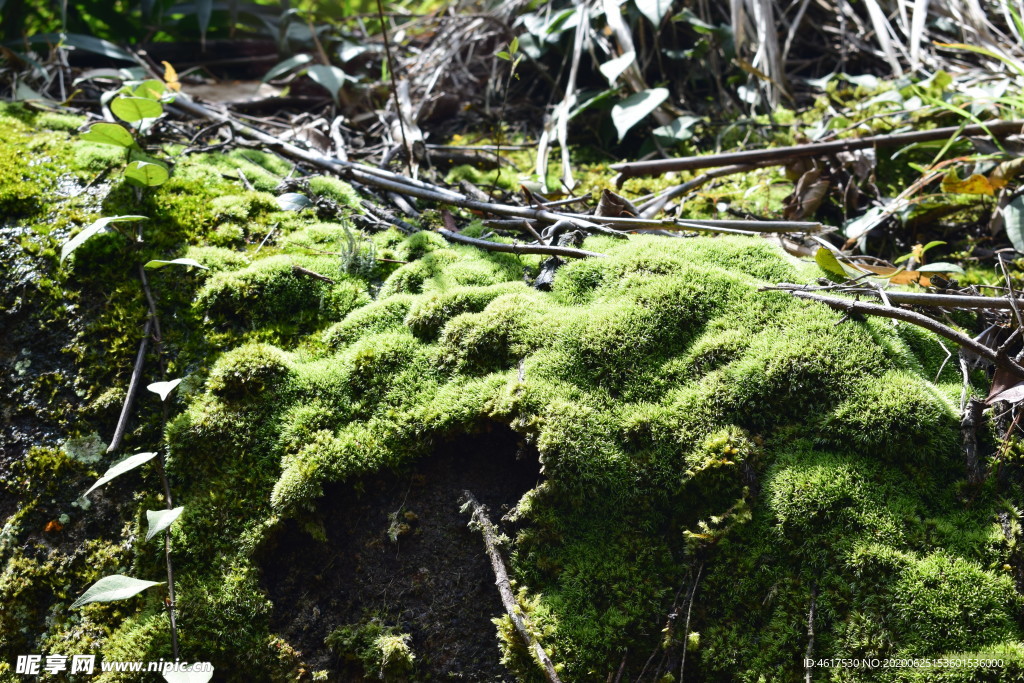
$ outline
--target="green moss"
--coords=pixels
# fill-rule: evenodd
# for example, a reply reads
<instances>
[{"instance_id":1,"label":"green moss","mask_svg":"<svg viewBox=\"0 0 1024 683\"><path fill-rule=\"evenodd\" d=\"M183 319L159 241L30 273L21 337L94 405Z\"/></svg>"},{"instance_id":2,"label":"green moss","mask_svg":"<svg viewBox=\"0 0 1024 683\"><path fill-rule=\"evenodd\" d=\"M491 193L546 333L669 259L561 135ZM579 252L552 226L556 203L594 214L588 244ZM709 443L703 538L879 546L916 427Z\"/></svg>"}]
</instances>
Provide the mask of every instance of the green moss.
<instances>
[{"instance_id":1,"label":"green moss","mask_svg":"<svg viewBox=\"0 0 1024 683\"><path fill-rule=\"evenodd\" d=\"M347 665L368 678L394 682L407 680L414 670L415 656L409 644L410 636L399 632L396 628L383 626L379 621L372 619L365 622L340 626L331 632L327 637L325 643Z\"/></svg>"},{"instance_id":2,"label":"green moss","mask_svg":"<svg viewBox=\"0 0 1024 683\"><path fill-rule=\"evenodd\" d=\"M664 648L670 658L688 641L687 675L697 680L789 680L802 676L808 606L816 600L816 656L935 656L959 652L1003 651L1021 669L1021 603L1012 581L1020 555L1008 510L1024 509L1009 456L1003 476L974 487L965 481L958 421L959 375L932 334L878 320L840 322L839 313L758 288L765 283L810 281L816 273L759 239L589 238L585 246L608 255L562 265L549 293L523 284L541 260L455 246L429 230L407 237L393 230L365 238L344 225L278 210L270 193L291 169L277 157L248 150L179 157L171 181L141 199L116 180L103 200L103 214L149 214L142 245L120 238L91 240L62 271L55 268L61 242L100 211L80 205L50 209L46 193L63 173L88 177L122 162L56 133L33 133L33 114L0 108L0 205L38 224L24 248L43 275L64 284L38 288L48 324L68 326L70 355L83 367L70 381L99 424L76 425L72 435L107 434L121 405L148 306L135 278L138 260L186 255L208 265L210 271L152 273L172 376L186 376L164 436L171 487L186 511L170 531L178 579L183 651L191 658L212 660L226 677L296 678L303 655L274 635L255 551L291 516L309 528L323 528L317 510L324 492L367 475L410 466L442 440L496 422L512 428L542 469L541 481L512 512L516 530L505 546L522 605L567 680L606 680L628 653L626 678L637 678L647 653ZM47 521L80 514L71 504L101 443L87 439L33 450L4 476L5 492L38 481L0 537L0 619L0 645L5 653L66 645L124 660L167 657L160 593L68 614L67 605L97 577L115 571L156 579L164 569L159 544L136 544L145 510L161 504L152 490L118 503L104 496L102 521L129 524L72 555L46 545ZM361 676L415 677L414 639L369 617L334 631L328 643ZM502 656L517 677L536 677L535 666L504 619L499 622ZM142 451L159 442L159 404L150 396L127 436ZM311 190L349 205L357 199L343 182L314 177ZM351 269L344 248L406 262ZM690 633L665 618L695 589ZM904 671L868 673L873 680L930 679ZM767 170L756 177L773 203L780 188ZM278 223L277 239L245 253L227 248L257 244ZM31 379L40 393L64 375ZM239 169L258 191L243 190Z\"/></svg>"},{"instance_id":3,"label":"green moss","mask_svg":"<svg viewBox=\"0 0 1024 683\"><path fill-rule=\"evenodd\" d=\"M327 197L345 206L358 208L360 204L360 198L352 187L347 183L339 179L328 176L312 176L307 179L311 191L318 195Z\"/></svg>"},{"instance_id":4,"label":"green moss","mask_svg":"<svg viewBox=\"0 0 1024 683\"><path fill-rule=\"evenodd\" d=\"M307 330L317 327L323 321L338 320L351 310L367 300L362 283L346 280L332 283L294 271L294 267L302 263L304 268L328 277L339 277L337 262L327 257L308 257L298 258L281 255L259 260L244 269L218 272L212 275L197 295L196 306L220 324L246 327L272 325L282 330L294 329Z\"/></svg>"},{"instance_id":5,"label":"green moss","mask_svg":"<svg viewBox=\"0 0 1024 683\"><path fill-rule=\"evenodd\" d=\"M275 392L283 390L293 372L291 362L287 355L276 348L266 344L253 343L236 349L222 357L211 371L208 386L211 392L218 396L231 400L256 396L265 392Z\"/></svg>"}]
</instances>

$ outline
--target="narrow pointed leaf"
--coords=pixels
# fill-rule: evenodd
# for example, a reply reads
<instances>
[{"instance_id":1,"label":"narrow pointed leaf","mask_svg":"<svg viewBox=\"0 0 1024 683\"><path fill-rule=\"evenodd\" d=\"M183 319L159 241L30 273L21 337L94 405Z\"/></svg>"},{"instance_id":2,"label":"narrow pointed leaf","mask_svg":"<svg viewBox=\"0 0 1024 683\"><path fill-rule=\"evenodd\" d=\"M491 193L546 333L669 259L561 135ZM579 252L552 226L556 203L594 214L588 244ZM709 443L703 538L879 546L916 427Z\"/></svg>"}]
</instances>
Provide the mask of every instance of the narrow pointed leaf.
<instances>
[{"instance_id":1,"label":"narrow pointed leaf","mask_svg":"<svg viewBox=\"0 0 1024 683\"><path fill-rule=\"evenodd\" d=\"M80 135L79 139L95 143L111 145L127 148L134 144L134 140L130 132L120 125L111 123L96 123L86 132Z\"/></svg>"},{"instance_id":2,"label":"narrow pointed leaf","mask_svg":"<svg viewBox=\"0 0 1024 683\"><path fill-rule=\"evenodd\" d=\"M196 11L197 21L199 25L201 42L205 45L206 36L209 26L212 14L213 6L212 0L198 0L196 4Z\"/></svg>"},{"instance_id":3,"label":"narrow pointed leaf","mask_svg":"<svg viewBox=\"0 0 1024 683\"><path fill-rule=\"evenodd\" d=\"M62 43L67 46L115 59L134 62L135 58L129 53L111 42L84 34L70 33L59 34L55 33L39 34L26 38L25 42L32 44L53 44Z\"/></svg>"},{"instance_id":4,"label":"narrow pointed leaf","mask_svg":"<svg viewBox=\"0 0 1024 683\"><path fill-rule=\"evenodd\" d=\"M97 488L123 474L136 468L154 458L157 454L153 452L144 452L126 458L113 466L88 489L84 495L87 495Z\"/></svg>"},{"instance_id":5,"label":"narrow pointed leaf","mask_svg":"<svg viewBox=\"0 0 1024 683\"><path fill-rule=\"evenodd\" d=\"M101 578L96 582L80 597L70 607L74 608L95 602L107 602L126 599L134 596L152 586L162 585L162 582L145 581L122 575L115 574Z\"/></svg>"},{"instance_id":6,"label":"narrow pointed leaf","mask_svg":"<svg viewBox=\"0 0 1024 683\"><path fill-rule=\"evenodd\" d=\"M109 223L126 222L140 220L145 220L146 216L127 215L129 216L121 216L105 217L98 220L80 232L73 238L63 245L61 253L61 263L76 249L92 237L106 230Z\"/></svg>"},{"instance_id":7,"label":"narrow pointed leaf","mask_svg":"<svg viewBox=\"0 0 1024 683\"><path fill-rule=\"evenodd\" d=\"M190 267L194 267L202 269L209 269L197 261L189 258L177 258L179 259L167 260L152 260L143 265L147 269L159 269L171 265L180 265Z\"/></svg>"},{"instance_id":8,"label":"narrow pointed leaf","mask_svg":"<svg viewBox=\"0 0 1024 683\"><path fill-rule=\"evenodd\" d=\"M146 540L149 540L158 533L168 528L180 515L184 509L183 506L172 509L168 509L156 511L146 510L148 527Z\"/></svg>"},{"instance_id":9,"label":"narrow pointed leaf","mask_svg":"<svg viewBox=\"0 0 1024 683\"><path fill-rule=\"evenodd\" d=\"M310 54L302 53L278 63L273 67L263 76L262 81L267 82L296 70L311 62L313 58Z\"/></svg>"},{"instance_id":10,"label":"narrow pointed leaf","mask_svg":"<svg viewBox=\"0 0 1024 683\"><path fill-rule=\"evenodd\" d=\"M1019 253L1024 253L1024 195L1014 199L1002 209L1007 235L1016 251Z\"/></svg>"},{"instance_id":11,"label":"narrow pointed leaf","mask_svg":"<svg viewBox=\"0 0 1024 683\"><path fill-rule=\"evenodd\" d=\"M656 28L659 27L664 17L669 11L672 4L671 0L635 0L636 7Z\"/></svg>"},{"instance_id":12,"label":"narrow pointed leaf","mask_svg":"<svg viewBox=\"0 0 1024 683\"><path fill-rule=\"evenodd\" d=\"M121 96L110 102L110 110L119 118L127 122L132 123L148 118L157 118L163 114L163 107L159 102L145 97L131 97Z\"/></svg>"},{"instance_id":13,"label":"narrow pointed leaf","mask_svg":"<svg viewBox=\"0 0 1024 683\"><path fill-rule=\"evenodd\" d=\"M612 112L612 119L621 141L628 131L644 119L669 97L669 91L665 88L656 88L643 91L627 98L613 107Z\"/></svg>"},{"instance_id":14,"label":"narrow pointed leaf","mask_svg":"<svg viewBox=\"0 0 1024 683\"><path fill-rule=\"evenodd\" d=\"M153 383L147 386L148 390L159 395L162 401L166 400L171 391L176 388L183 379L179 378L174 380Z\"/></svg>"},{"instance_id":15,"label":"narrow pointed leaf","mask_svg":"<svg viewBox=\"0 0 1024 683\"><path fill-rule=\"evenodd\" d=\"M167 181L169 177L169 173L166 167L161 164L139 161L134 161L127 166L124 173L125 177L145 187L153 187L161 185Z\"/></svg>"},{"instance_id":16,"label":"narrow pointed leaf","mask_svg":"<svg viewBox=\"0 0 1024 683\"><path fill-rule=\"evenodd\" d=\"M316 65L309 68L307 73L311 80L325 88L336 102L338 101L338 93L348 78L345 72L341 69L337 67L324 65Z\"/></svg>"},{"instance_id":17,"label":"narrow pointed leaf","mask_svg":"<svg viewBox=\"0 0 1024 683\"><path fill-rule=\"evenodd\" d=\"M614 86L622 73L626 71L635 60L636 54L634 50L629 50L623 54L600 65L599 69L608 81L610 85Z\"/></svg>"}]
</instances>

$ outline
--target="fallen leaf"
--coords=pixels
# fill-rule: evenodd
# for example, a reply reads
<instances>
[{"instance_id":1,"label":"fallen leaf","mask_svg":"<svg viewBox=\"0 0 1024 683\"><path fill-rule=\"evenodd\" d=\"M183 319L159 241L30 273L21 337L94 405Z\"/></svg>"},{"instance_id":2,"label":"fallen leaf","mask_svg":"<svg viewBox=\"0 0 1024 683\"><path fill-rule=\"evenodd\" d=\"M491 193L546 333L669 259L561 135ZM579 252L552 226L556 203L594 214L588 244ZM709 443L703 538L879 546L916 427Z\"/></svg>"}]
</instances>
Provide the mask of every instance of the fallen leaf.
<instances>
[{"instance_id":1,"label":"fallen leaf","mask_svg":"<svg viewBox=\"0 0 1024 683\"><path fill-rule=\"evenodd\" d=\"M986 195L990 196L994 194L995 189L985 176L978 174L973 174L966 179L961 180L955 170L950 170L943 178L941 182L941 188L943 192L950 193L965 194Z\"/></svg>"}]
</instances>

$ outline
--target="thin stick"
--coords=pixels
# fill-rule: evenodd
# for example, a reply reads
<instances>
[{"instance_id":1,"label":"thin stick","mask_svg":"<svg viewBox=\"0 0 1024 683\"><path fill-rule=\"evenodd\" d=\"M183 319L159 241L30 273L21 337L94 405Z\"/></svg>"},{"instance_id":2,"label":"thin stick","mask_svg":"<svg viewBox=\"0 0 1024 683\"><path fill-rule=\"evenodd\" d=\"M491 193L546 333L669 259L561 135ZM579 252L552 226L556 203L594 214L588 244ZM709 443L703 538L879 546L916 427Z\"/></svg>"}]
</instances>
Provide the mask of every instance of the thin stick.
<instances>
[{"instance_id":1,"label":"thin stick","mask_svg":"<svg viewBox=\"0 0 1024 683\"><path fill-rule=\"evenodd\" d=\"M809 663L812 661L814 648L814 619L816 606L817 588L816 583L812 588L810 609L809 609L807 625L808 644L805 656L805 683L811 683L812 679L811 675L812 667Z\"/></svg>"},{"instance_id":2,"label":"thin stick","mask_svg":"<svg viewBox=\"0 0 1024 683\"><path fill-rule=\"evenodd\" d=\"M854 138L820 143L710 155L613 164L610 168L618 172L624 178L662 174L672 171L691 170L741 164L751 164L771 161L781 164L793 159L803 158L876 147L889 147L945 139L954 136L965 136L990 135L995 137L1012 135L1020 132L1024 126L1024 120L996 121L980 125L946 127L932 130Z\"/></svg>"},{"instance_id":3,"label":"thin stick","mask_svg":"<svg viewBox=\"0 0 1024 683\"><path fill-rule=\"evenodd\" d=\"M690 630L691 614L696 592L701 575L704 563L702 562L699 568L690 593L689 601L684 629L683 640L683 647L681 659L679 679L681 682L684 680L683 676L685 668L686 657L688 646L688 642Z\"/></svg>"},{"instance_id":4,"label":"thin stick","mask_svg":"<svg viewBox=\"0 0 1024 683\"><path fill-rule=\"evenodd\" d=\"M471 523L482 533L486 549L492 565L502 602L511 620L527 647L537 658L549 683L561 683L552 661L531 631L514 595L503 560L497 547L497 540L493 525L487 516L486 508L479 503L470 491L463 490L463 511L471 508Z\"/></svg>"},{"instance_id":5,"label":"thin stick","mask_svg":"<svg viewBox=\"0 0 1024 683\"><path fill-rule=\"evenodd\" d=\"M892 304L903 304L919 306L929 306L953 308L1004 310L1012 309L1014 304L1005 297L995 297L887 291L886 296ZM844 294L880 296L877 290L866 288L837 289L831 286L820 289L823 291L832 291ZM781 283L777 286L762 287L761 290L800 291L812 291L804 286L788 283Z\"/></svg>"},{"instance_id":6,"label":"thin stick","mask_svg":"<svg viewBox=\"0 0 1024 683\"><path fill-rule=\"evenodd\" d=\"M505 244L464 236L446 229L441 228L437 231L447 239L451 241L474 246L491 251L519 254L537 254L570 257L574 258L605 257L605 254L567 247L536 245Z\"/></svg>"},{"instance_id":7,"label":"thin stick","mask_svg":"<svg viewBox=\"0 0 1024 683\"><path fill-rule=\"evenodd\" d=\"M149 317L146 322L144 329L143 336L130 380L124 404L110 444L106 452L112 453L120 449L126 427L128 418L136 396L151 332L153 328L153 318Z\"/></svg>"},{"instance_id":8,"label":"thin stick","mask_svg":"<svg viewBox=\"0 0 1024 683\"><path fill-rule=\"evenodd\" d=\"M390 47L390 43L382 4L382 0L377 0L378 15L381 23L382 36L395 105L403 140L402 141L406 151L406 166L410 175L412 175L413 150L406 131L404 116L399 99L395 72Z\"/></svg>"},{"instance_id":9,"label":"thin stick","mask_svg":"<svg viewBox=\"0 0 1024 683\"><path fill-rule=\"evenodd\" d=\"M166 568L168 580L168 598L167 607L172 639L172 650L176 661L179 656L179 646L178 631L176 621L176 602L174 576L170 545L170 535L169 531L164 534L164 548ZM163 354L162 337L158 312L156 305L143 264L139 264L140 277L149 308L150 316L149 321L153 323L155 334L155 350L157 354L161 373L161 379L166 380L165 366L163 362ZM158 455L155 459L157 471L164 491L166 509L173 509L173 499L169 482L164 464L164 455ZM168 409L166 401L161 401L162 421L165 430L168 420Z\"/></svg>"},{"instance_id":10,"label":"thin stick","mask_svg":"<svg viewBox=\"0 0 1024 683\"><path fill-rule=\"evenodd\" d=\"M888 307L847 299L836 298L799 290L788 290L793 296L825 304L834 309L844 311L851 315L856 314L866 314L889 318L911 323L929 330L971 351L1018 378L1024 379L1024 368L1004 353L1000 353L949 327L922 314L905 309Z\"/></svg>"}]
</instances>

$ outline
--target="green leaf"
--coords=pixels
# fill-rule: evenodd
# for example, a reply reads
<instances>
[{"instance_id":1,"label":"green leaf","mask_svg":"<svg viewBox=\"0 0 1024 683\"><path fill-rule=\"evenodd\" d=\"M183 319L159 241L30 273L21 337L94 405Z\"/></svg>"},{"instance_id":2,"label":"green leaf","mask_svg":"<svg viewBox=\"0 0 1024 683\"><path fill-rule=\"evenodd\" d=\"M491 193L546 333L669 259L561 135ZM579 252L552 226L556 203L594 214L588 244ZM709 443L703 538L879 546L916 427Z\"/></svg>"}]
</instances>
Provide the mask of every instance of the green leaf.
<instances>
[{"instance_id":1,"label":"green leaf","mask_svg":"<svg viewBox=\"0 0 1024 683\"><path fill-rule=\"evenodd\" d=\"M212 666L210 671L167 671L162 674L167 683L208 683L213 676Z\"/></svg>"},{"instance_id":2,"label":"green leaf","mask_svg":"<svg viewBox=\"0 0 1024 683\"><path fill-rule=\"evenodd\" d=\"M80 597L72 604L71 609L95 602L106 602L127 599L153 586L162 585L162 582L145 581L122 575L116 574L101 578L97 581Z\"/></svg>"},{"instance_id":3,"label":"green leaf","mask_svg":"<svg viewBox=\"0 0 1024 683\"><path fill-rule=\"evenodd\" d=\"M626 71L635 60L636 54L634 50L629 50L623 54L604 63L599 66L600 71L608 81L610 85L614 86L622 73Z\"/></svg>"},{"instance_id":4,"label":"green leaf","mask_svg":"<svg viewBox=\"0 0 1024 683\"><path fill-rule=\"evenodd\" d=\"M614 106L612 110L612 118L621 142L626 133L646 117L668 98L670 92L665 88L654 88L632 95Z\"/></svg>"},{"instance_id":5,"label":"green leaf","mask_svg":"<svg viewBox=\"0 0 1024 683\"><path fill-rule=\"evenodd\" d=\"M303 53L282 61L273 67L263 76L262 81L266 82L295 70L313 61L313 56Z\"/></svg>"},{"instance_id":6,"label":"green leaf","mask_svg":"<svg viewBox=\"0 0 1024 683\"><path fill-rule=\"evenodd\" d=\"M338 94L348 77L346 73L341 69L334 66L316 65L309 68L307 72L310 79L325 88L329 92L337 104L338 101Z\"/></svg>"},{"instance_id":7,"label":"green leaf","mask_svg":"<svg viewBox=\"0 0 1024 683\"><path fill-rule=\"evenodd\" d=\"M947 244L948 243L944 241L937 240L927 243L922 249L922 254L934 247Z\"/></svg>"},{"instance_id":8,"label":"green leaf","mask_svg":"<svg viewBox=\"0 0 1024 683\"><path fill-rule=\"evenodd\" d=\"M159 395L162 401L165 401L170 392L179 385L182 380L181 378L174 380L152 383L147 386L148 390Z\"/></svg>"},{"instance_id":9,"label":"green leaf","mask_svg":"<svg viewBox=\"0 0 1024 683\"><path fill-rule=\"evenodd\" d=\"M127 122L132 123L149 118L157 118L163 114L163 107L159 102L145 97L133 97L121 96L110 102L110 109L117 117Z\"/></svg>"},{"instance_id":10,"label":"green leaf","mask_svg":"<svg viewBox=\"0 0 1024 683\"><path fill-rule=\"evenodd\" d=\"M139 161L134 161L127 166L124 172L125 177L138 184L147 187L153 187L161 185L167 181L169 177L169 173L166 167L162 164Z\"/></svg>"},{"instance_id":11,"label":"green leaf","mask_svg":"<svg viewBox=\"0 0 1024 683\"><path fill-rule=\"evenodd\" d=\"M163 81L155 79L150 79L144 81L135 88L132 93L134 97L139 97L154 100L159 100L162 95L166 92L167 88Z\"/></svg>"},{"instance_id":12,"label":"green leaf","mask_svg":"<svg viewBox=\"0 0 1024 683\"><path fill-rule=\"evenodd\" d=\"M958 265L946 262L936 262L917 267L916 270L920 272L927 272L958 273L963 274L964 272L963 268Z\"/></svg>"},{"instance_id":13,"label":"green leaf","mask_svg":"<svg viewBox=\"0 0 1024 683\"><path fill-rule=\"evenodd\" d=\"M275 199L282 210L291 211L299 211L313 206L313 202L304 195L297 193L285 193Z\"/></svg>"},{"instance_id":14,"label":"green leaf","mask_svg":"<svg viewBox=\"0 0 1024 683\"><path fill-rule=\"evenodd\" d=\"M168 528L180 515L185 507L178 507L173 509L168 509L156 511L147 510L146 512L148 527L146 538L145 540L149 540L158 533Z\"/></svg>"},{"instance_id":15,"label":"green leaf","mask_svg":"<svg viewBox=\"0 0 1024 683\"><path fill-rule=\"evenodd\" d=\"M118 216L101 218L80 232L73 238L64 244L62 248L60 261L62 262L74 251L89 239L97 234L104 232L109 224L113 223L134 221L139 220L146 220L146 216L140 216L131 215L127 216Z\"/></svg>"},{"instance_id":16,"label":"green leaf","mask_svg":"<svg viewBox=\"0 0 1024 683\"><path fill-rule=\"evenodd\" d=\"M196 12L197 20L200 30L201 43L205 46L206 35L208 30L212 14L213 6L212 0L197 0L196 5Z\"/></svg>"},{"instance_id":17,"label":"green leaf","mask_svg":"<svg viewBox=\"0 0 1024 683\"><path fill-rule=\"evenodd\" d=\"M1024 253L1024 196L1019 196L1002 209L1007 235L1016 251L1019 253Z\"/></svg>"},{"instance_id":18,"label":"green leaf","mask_svg":"<svg viewBox=\"0 0 1024 683\"><path fill-rule=\"evenodd\" d=\"M194 267L202 269L209 269L193 259L185 258L179 258L172 260L152 260L143 265L147 269L159 269L171 265L181 265L189 267Z\"/></svg>"},{"instance_id":19,"label":"green leaf","mask_svg":"<svg viewBox=\"0 0 1024 683\"><path fill-rule=\"evenodd\" d=\"M67 46L105 56L114 59L135 62L134 56L111 42L84 34L70 33L59 34L55 33L33 35L23 41L32 44L53 44L62 43ZM4 43L14 48L23 42L21 39Z\"/></svg>"},{"instance_id":20,"label":"green leaf","mask_svg":"<svg viewBox=\"0 0 1024 683\"><path fill-rule=\"evenodd\" d=\"M504 51L499 51L495 56L499 58L507 61L511 61L511 56L508 52Z\"/></svg>"},{"instance_id":21,"label":"green leaf","mask_svg":"<svg viewBox=\"0 0 1024 683\"><path fill-rule=\"evenodd\" d=\"M519 46L519 40L518 36L515 36L510 43L508 49L510 53L514 54L518 52Z\"/></svg>"},{"instance_id":22,"label":"green leaf","mask_svg":"<svg viewBox=\"0 0 1024 683\"><path fill-rule=\"evenodd\" d=\"M653 24L655 28L659 27L664 17L669 11L672 4L672 0L635 0L635 4L638 10Z\"/></svg>"},{"instance_id":23,"label":"green leaf","mask_svg":"<svg viewBox=\"0 0 1024 683\"><path fill-rule=\"evenodd\" d=\"M651 132L656 136L662 138L666 138L678 141L684 141L692 138L694 134L692 129L695 124L701 121L701 118L684 115L677 118L668 124L655 129Z\"/></svg>"},{"instance_id":24,"label":"green leaf","mask_svg":"<svg viewBox=\"0 0 1024 683\"><path fill-rule=\"evenodd\" d=\"M940 47L970 51L1001 61L1022 76L1024 76L1024 65L1016 61L1001 53L998 53L986 48L960 43L940 43L938 42L934 44Z\"/></svg>"},{"instance_id":25,"label":"green leaf","mask_svg":"<svg viewBox=\"0 0 1024 683\"><path fill-rule=\"evenodd\" d=\"M112 145L126 148L134 146L134 139L129 131L119 124L101 122L95 124L86 132L80 135L79 139L86 141L102 144Z\"/></svg>"},{"instance_id":26,"label":"green leaf","mask_svg":"<svg viewBox=\"0 0 1024 683\"><path fill-rule=\"evenodd\" d=\"M827 272L844 278L848 277L847 271L830 250L824 247L819 247L815 254L815 261L821 268Z\"/></svg>"},{"instance_id":27,"label":"green leaf","mask_svg":"<svg viewBox=\"0 0 1024 683\"><path fill-rule=\"evenodd\" d=\"M101 477L83 494L87 495L97 488L117 477L136 468L154 458L157 454L153 452L146 452L130 456L109 468L105 474Z\"/></svg>"}]
</instances>

